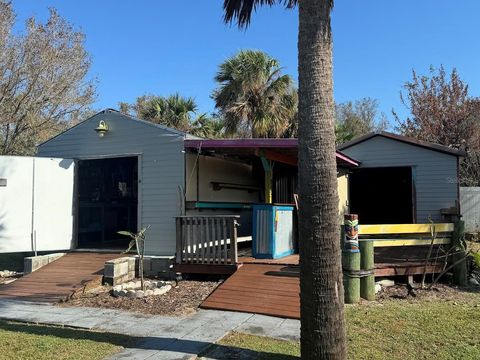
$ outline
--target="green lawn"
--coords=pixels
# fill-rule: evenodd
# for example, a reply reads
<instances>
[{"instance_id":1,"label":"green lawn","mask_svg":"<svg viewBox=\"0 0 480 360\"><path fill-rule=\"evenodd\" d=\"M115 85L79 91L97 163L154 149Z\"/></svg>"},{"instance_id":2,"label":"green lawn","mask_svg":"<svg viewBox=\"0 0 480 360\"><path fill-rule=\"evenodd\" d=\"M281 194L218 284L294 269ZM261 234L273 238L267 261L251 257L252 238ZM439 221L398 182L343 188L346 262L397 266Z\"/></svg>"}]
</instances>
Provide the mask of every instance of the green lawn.
<instances>
[{"instance_id":1,"label":"green lawn","mask_svg":"<svg viewBox=\"0 0 480 360\"><path fill-rule=\"evenodd\" d=\"M28 324L3 321L0 321L0 359L20 359L24 360L61 359L73 359L84 360L102 359L119 351L133 342L132 338L125 336L113 334L78 330L60 327L32 325Z\"/></svg>"},{"instance_id":2,"label":"green lawn","mask_svg":"<svg viewBox=\"0 0 480 360\"><path fill-rule=\"evenodd\" d=\"M464 294L457 300L441 300L410 302L402 300L363 305L347 306L347 317L348 349L349 359L359 360L366 359L371 360L396 359L400 360L421 359L449 360L454 359L480 359L480 294ZM233 333L220 341L218 349L214 348L210 351L218 351L229 348L240 349L249 349L248 354L253 355L260 359L293 359L299 356L299 344L291 342L274 340L263 337Z\"/></svg>"}]
</instances>

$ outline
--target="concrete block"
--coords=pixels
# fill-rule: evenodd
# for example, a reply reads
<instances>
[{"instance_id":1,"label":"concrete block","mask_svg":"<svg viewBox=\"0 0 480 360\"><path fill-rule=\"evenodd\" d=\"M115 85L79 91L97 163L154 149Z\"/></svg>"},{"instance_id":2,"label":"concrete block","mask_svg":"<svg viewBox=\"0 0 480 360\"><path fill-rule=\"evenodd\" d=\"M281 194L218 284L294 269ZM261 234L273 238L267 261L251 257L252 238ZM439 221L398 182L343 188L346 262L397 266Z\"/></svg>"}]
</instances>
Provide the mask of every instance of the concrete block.
<instances>
[{"instance_id":1,"label":"concrete block","mask_svg":"<svg viewBox=\"0 0 480 360\"><path fill-rule=\"evenodd\" d=\"M112 286L115 286L129 281L135 278L135 257L123 257L112 260L106 261L104 269L104 277L103 282Z\"/></svg>"},{"instance_id":2,"label":"concrete block","mask_svg":"<svg viewBox=\"0 0 480 360\"><path fill-rule=\"evenodd\" d=\"M136 259L134 257L130 257L128 263L128 272L135 272L136 270L135 271L136 267L135 269L136 263Z\"/></svg>"},{"instance_id":3,"label":"concrete block","mask_svg":"<svg viewBox=\"0 0 480 360\"><path fill-rule=\"evenodd\" d=\"M52 254L38 256L28 257L24 258L24 273L27 274L31 273L52 262L56 260L65 255L65 253L56 253Z\"/></svg>"},{"instance_id":4,"label":"concrete block","mask_svg":"<svg viewBox=\"0 0 480 360\"><path fill-rule=\"evenodd\" d=\"M158 277L165 280L169 280L174 279L175 275L170 267L172 266L174 257L170 256L149 256L144 258L144 272L145 276L153 276ZM138 262L138 257L137 259L137 264ZM138 268L138 263L137 265L137 270Z\"/></svg>"},{"instance_id":5,"label":"concrete block","mask_svg":"<svg viewBox=\"0 0 480 360\"><path fill-rule=\"evenodd\" d=\"M375 283L383 287L391 287L395 285L395 284L394 280L388 279L385 279L378 281Z\"/></svg>"}]
</instances>

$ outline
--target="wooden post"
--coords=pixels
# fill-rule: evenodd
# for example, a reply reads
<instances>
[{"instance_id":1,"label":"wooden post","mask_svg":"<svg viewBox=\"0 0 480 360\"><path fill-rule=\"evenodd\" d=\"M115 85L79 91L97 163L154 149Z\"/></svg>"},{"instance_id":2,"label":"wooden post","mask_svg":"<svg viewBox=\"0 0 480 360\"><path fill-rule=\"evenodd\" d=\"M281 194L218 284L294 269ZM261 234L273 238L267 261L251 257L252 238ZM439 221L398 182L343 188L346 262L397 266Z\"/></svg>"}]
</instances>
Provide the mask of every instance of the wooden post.
<instances>
[{"instance_id":1,"label":"wooden post","mask_svg":"<svg viewBox=\"0 0 480 360\"><path fill-rule=\"evenodd\" d=\"M231 222L231 239L230 243L231 251L231 264L235 264L235 266L238 262L238 258L237 239L237 223L236 219L232 219Z\"/></svg>"},{"instance_id":2,"label":"wooden post","mask_svg":"<svg viewBox=\"0 0 480 360\"><path fill-rule=\"evenodd\" d=\"M453 268L453 280L456 285L463 286L467 286L467 268L466 263L465 240L465 225L463 220L457 220L454 224L454 230L452 234L452 243L454 255L452 257L452 263L456 264Z\"/></svg>"},{"instance_id":3,"label":"wooden post","mask_svg":"<svg viewBox=\"0 0 480 360\"><path fill-rule=\"evenodd\" d=\"M375 300L375 276L373 272L375 267L374 264L374 244L373 240L365 240L359 242L360 251L361 257L361 269L364 271L372 271L372 275L365 275L361 278L360 283L360 294L363 299L371 301Z\"/></svg>"},{"instance_id":4,"label":"wooden post","mask_svg":"<svg viewBox=\"0 0 480 360\"><path fill-rule=\"evenodd\" d=\"M349 304L358 303L360 300L360 279L359 275L360 269L360 252L358 244L358 215L352 214L346 214L344 217L344 231L342 255L343 270L344 292L345 303Z\"/></svg>"},{"instance_id":5,"label":"wooden post","mask_svg":"<svg viewBox=\"0 0 480 360\"><path fill-rule=\"evenodd\" d=\"M261 159L264 171L265 185L265 203L270 205L273 201L272 189L273 173L273 169L272 162L267 159L263 156L261 156Z\"/></svg>"},{"instance_id":6,"label":"wooden post","mask_svg":"<svg viewBox=\"0 0 480 360\"><path fill-rule=\"evenodd\" d=\"M273 176L272 171L265 171L265 203L271 204L273 201L272 182Z\"/></svg>"},{"instance_id":7,"label":"wooden post","mask_svg":"<svg viewBox=\"0 0 480 360\"><path fill-rule=\"evenodd\" d=\"M183 228L182 230L183 222L183 218L177 216L176 221L176 261L177 265L182 263L183 253L182 255L183 249Z\"/></svg>"}]
</instances>

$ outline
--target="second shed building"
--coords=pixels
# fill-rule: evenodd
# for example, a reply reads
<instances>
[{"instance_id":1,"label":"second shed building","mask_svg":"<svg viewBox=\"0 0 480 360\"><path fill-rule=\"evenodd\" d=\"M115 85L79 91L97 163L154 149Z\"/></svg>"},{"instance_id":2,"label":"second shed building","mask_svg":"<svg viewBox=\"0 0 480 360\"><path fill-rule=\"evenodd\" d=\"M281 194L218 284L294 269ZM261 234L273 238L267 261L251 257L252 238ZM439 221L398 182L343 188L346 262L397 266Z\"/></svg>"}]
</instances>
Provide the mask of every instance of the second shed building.
<instances>
[{"instance_id":1,"label":"second shed building","mask_svg":"<svg viewBox=\"0 0 480 360\"><path fill-rule=\"evenodd\" d=\"M428 223L430 219L435 222L449 220L449 215L459 214L459 195L458 172L460 158L464 156L464 152L441 145L423 142L410 138L386 132L370 133L340 146L339 150L345 154L361 161L359 168L353 170L349 177L349 211L358 215L362 224L389 224Z\"/></svg>"}]
</instances>

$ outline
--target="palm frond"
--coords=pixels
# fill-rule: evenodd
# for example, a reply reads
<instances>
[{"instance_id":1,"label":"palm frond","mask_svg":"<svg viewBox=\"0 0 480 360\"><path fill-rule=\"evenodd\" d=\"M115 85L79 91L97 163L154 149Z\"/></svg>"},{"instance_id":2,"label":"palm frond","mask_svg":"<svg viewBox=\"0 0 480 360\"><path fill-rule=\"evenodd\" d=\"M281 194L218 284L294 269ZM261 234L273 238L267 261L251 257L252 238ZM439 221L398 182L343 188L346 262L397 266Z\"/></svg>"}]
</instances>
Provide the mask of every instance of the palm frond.
<instances>
[{"instance_id":1,"label":"palm frond","mask_svg":"<svg viewBox=\"0 0 480 360\"><path fill-rule=\"evenodd\" d=\"M291 95L296 92L293 86L293 79L288 75L282 75L279 62L263 52L255 50L242 50L219 66L219 70L215 78L219 85L212 95L216 107L223 116L225 127L225 133L242 137L278 137L283 135L294 117L296 119L296 104L297 97ZM285 101L286 97L290 98L290 104Z\"/></svg>"},{"instance_id":2,"label":"palm frond","mask_svg":"<svg viewBox=\"0 0 480 360\"><path fill-rule=\"evenodd\" d=\"M230 23L235 19L238 25L238 26L243 28L248 27L251 20L252 13L255 11L258 6L264 6L262 5L272 6L275 4L283 4L287 8L292 8L296 6L299 0L224 0L224 6L223 4L224 14L224 20L226 23Z\"/></svg>"},{"instance_id":3,"label":"palm frond","mask_svg":"<svg viewBox=\"0 0 480 360\"><path fill-rule=\"evenodd\" d=\"M133 239L135 238L135 234L131 233L133 232L127 231L118 231L117 233L121 235L128 236L132 238Z\"/></svg>"},{"instance_id":4,"label":"palm frond","mask_svg":"<svg viewBox=\"0 0 480 360\"><path fill-rule=\"evenodd\" d=\"M184 97L177 93L167 97L159 96L147 96L142 98L142 103L138 110L138 116L143 119L157 123L183 131L189 131L193 122L192 117L198 109L194 98L190 97Z\"/></svg>"}]
</instances>

